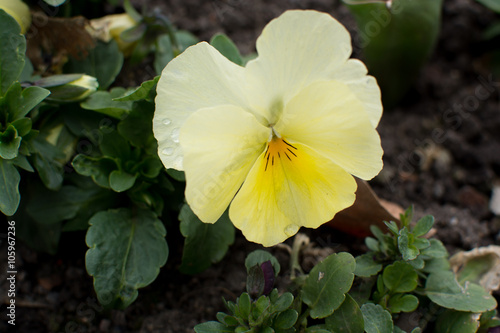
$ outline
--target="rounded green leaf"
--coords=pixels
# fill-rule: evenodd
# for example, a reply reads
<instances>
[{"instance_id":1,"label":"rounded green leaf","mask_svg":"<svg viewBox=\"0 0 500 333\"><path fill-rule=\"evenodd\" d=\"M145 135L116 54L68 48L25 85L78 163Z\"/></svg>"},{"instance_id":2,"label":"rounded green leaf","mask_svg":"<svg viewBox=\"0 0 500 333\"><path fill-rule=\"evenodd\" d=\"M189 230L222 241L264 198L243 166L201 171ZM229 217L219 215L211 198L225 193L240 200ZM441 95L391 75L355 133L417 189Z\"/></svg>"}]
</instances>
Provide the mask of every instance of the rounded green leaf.
<instances>
[{"instance_id":1,"label":"rounded green leaf","mask_svg":"<svg viewBox=\"0 0 500 333\"><path fill-rule=\"evenodd\" d=\"M133 175L123 171L119 170L115 170L110 173L109 178L109 182L111 189L115 191L116 192L122 192L127 190L131 188L134 184L136 180L137 176L138 175Z\"/></svg>"},{"instance_id":2,"label":"rounded green leaf","mask_svg":"<svg viewBox=\"0 0 500 333\"><path fill-rule=\"evenodd\" d=\"M356 268L354 272L356 276L364 277L368 277L377 274L382 268L382 264L376 262L373 257L374 257L372 253L369 253L356 257Z\"/></svg>"},{"instance_id":3,"label":"rounded green leaf","mask_svg":"<svg viewBox=\"0 0 500 333\"><path fill-rule=\"evenodd\" d=\"M162 223L152 211L121 208L114 210L110 210L97 213L89 221L90 226L86 236L86 243L89 248L86 254L86 267L89 274L93 276L95 290L101 305L108 307L125 308L135 300L138 294L138 289L148 285L157 277L160 267L165 264L168 254L168 247L165 239L166 231Z\"/></svg>"},{"instance_id":4,"label":"rounded green leaf","mask_svg":"<svg viewBox=\"0 0 500 333\"><path fill-rule=\"evenodd\" d=\"M325 319L326 328L333 332L346 333L364 333L364 322L363 315L356 301L347 293L345 300L339 308L333 312L333 314Z\"/></svg>"},{"instance_id":5,"label":"rounded green leaf","mask_svg":"<svg viewBox=\"0 0 500 333\"><path fill-rule=\"evenodd\" d=\"M273 324L273 328L281 330L282 329L288 329L292 327L296 322L298 318L298 314L296 310L292 309L289 309L285 311L278 314Z\"/></svg>"},{"instance_id":6,"label":"rounded green leaf","mask_svg":"<svg viewBox=\"0 0 500 333\"><path fill-rule=\"evenodd\" d=\"M405 294L407 295L401 294L396 294L391 297L388 302L388 308L390 309L391 313L410 312L414 311L418 306L419 302L417 297L413 295Z\"/></svg>"},{"instance_id":7,"label":"rounded green leaf","mask_svg":"<svg viewBox=\"0 0 500 333\"><path fill-rule=\"evenodd\" d=\"M383 273L383 277L384 285L390 290L394 293L398 293L407 292L413 291L416 287L418 283L418 275L414 268L410 264L403 262L396 262L388 266L384 269Z\"/></svg>"},{"instance_id":8,"label":"rounded green leaf","mask_svg":"<svg viewBox=\"0 0 500 333\"><path fill-rule=\"evenodd\" d=\"M344 253L333 254L329 256L323 261L317 264L311 271L305 282L302 292L302 299L310 308L310 314L312 318L324 318L332 314L334 310L338 308L343 302L345 298L345 293L350 290L354 278L355 262L354 257L348 253Z\"/></svg>"},{"instance_id":9,"label":"rounded green leaf","mask_svg":"<svg viewBox=\"0 0 500 333\"><path fill-rule=\"evenodd\" d=\"M361 307L361 311L363 315L364 323L364 328L366 333L393 333L394 327L391 315L388 311L384 310L382 306L370 303L366 303Z\"/></svg>"},{"instance_id":10,"label":"rounded green leaf","mask_svg":"<svg viewBox=\"0 0 500 333\"><path fill-rule=\"evenodd\" d=\"M467 281L463 287L457 281L454 273L449 271L438 271L430 274L427 279L426 286L426 295L435 303L443 307L460 311L481 312L493 309L497 306L495 298L484 290L481 286Z\"/></svg>"},{"instance_id":11,"label":"rounded green leaf","mask_svg":"<svg viewBox=\"0 0 500 333\"><path fill-rule=\"evenodd\" d=\"M441 333L475 333L479 327L479 322L480 314L468 312L464 312L448 310L438 316L435 331Z\"/></svg>"}]
</instances>

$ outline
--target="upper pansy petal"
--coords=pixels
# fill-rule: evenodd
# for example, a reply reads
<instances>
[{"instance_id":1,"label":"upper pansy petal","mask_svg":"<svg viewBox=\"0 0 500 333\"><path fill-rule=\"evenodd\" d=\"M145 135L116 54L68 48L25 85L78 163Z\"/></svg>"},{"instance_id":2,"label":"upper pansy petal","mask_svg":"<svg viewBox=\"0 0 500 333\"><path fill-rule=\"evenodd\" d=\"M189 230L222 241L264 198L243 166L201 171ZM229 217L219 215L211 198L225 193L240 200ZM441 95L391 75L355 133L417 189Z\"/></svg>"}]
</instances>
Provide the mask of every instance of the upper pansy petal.
<instances>
[{"instance_id":1,"label":"upper pansy petal","mask_svg":"<svg viewBox=\"0 0 500 333\"><path fill-rule=\"evenodd\" d=\"M249 113L238 107L228 105L202 109L192 114L185 122L180 134L180 141L184 154L184 166L186 177L186 199L192 210L202 221L211 223L216 222L226 209L243 182L249 171L257 158L263 150L270 134L270 129L263 126Z\"/></svg>"},{"instance_id":2,"label":"upper pansy petal","mask_svg":"<svg viewBox=\"0 0 500 333\"><path fill-rule=\"evenodd\" d=\"M293 10L284 13L279 17L273 20L265 27L256 44L258 57L247 64L248 77L252 99L258 105L266 108L277 103L285 103L299 91L316 80L328 78L340 66L346 62L352 51L350 35L342 25L328 14L310 10L305 11Z\"/></svg>"},{"instance_id":3,"label":"upper pansy petal","mask_svg":"<svg viewBox=\"0 0 500 333\"><path fill-rule=\"evenodd\" d=\"M367 75L367 68L362 62L356 59L349 59L345 64L335 70L329 79L333 80L337 80L347 85L356 96L364 105L373 127L377 127L378 124L382 115L383 108L381 98L381 93L376 80L374 77Z\"/></svg>"},{"instance_id":4,"label":"upper pansy petal","mask_svg":"<svg viewBox=\"0 0 500 333\"><path fill-rule=\"evenodd\" d=\"M179 142L179 132L186 119L195 111L203 108L230 104L245 107L246 102L244 90L245 81L244 68L232 63L206 42L202 42L188 48L181 54L170 62L164 69L157 86L157 95L155 101L156 109L153 121L153 131L158 143L159 156L165 167L183 170L182 159L183 154Z\"/></svg>"},{"instance_id":5,"label":"upper pansy petal","mask_svg":"<svg viewBox=\"0 0 500 333\"><path fill-rule=\"evenodd\" d=\"M247 239L268 246L272 246L294 235L301 226L315 228L328 221L339 211L352 205L355 199L356 183L353 177L331 161L304 145L297 143L286 143L277 138L278 142L259 157L230 206L229 215L234 225L241 230Z\"/></svg>"},{"instance_id":6,"label":"upper pansy petal","mask_svg":"<svg viewBox=\"0 0 500 333\"><path fill-rule=\"evenodd\" d=\"M324 81L314 83L304 89L291 100L285 107L282 117L275 127L278 133L293 140L307 145L332 161L351 174L363 179L371 179L379 173L383 166L382 159L383 153L379 135L370 122L363 105L351 91L348 86L337 81Z\"/></svg>"}]
</instances>

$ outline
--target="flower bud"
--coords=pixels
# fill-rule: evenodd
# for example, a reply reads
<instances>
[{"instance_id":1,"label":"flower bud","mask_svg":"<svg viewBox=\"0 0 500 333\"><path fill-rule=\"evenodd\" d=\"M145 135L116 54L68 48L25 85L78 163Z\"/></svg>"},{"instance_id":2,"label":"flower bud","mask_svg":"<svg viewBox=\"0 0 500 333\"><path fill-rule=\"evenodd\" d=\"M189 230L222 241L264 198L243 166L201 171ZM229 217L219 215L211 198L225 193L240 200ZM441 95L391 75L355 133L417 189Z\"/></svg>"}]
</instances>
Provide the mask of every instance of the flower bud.
<instances>
[{"instance_id":1,"label":"flower bud","mask_svg":"<svg viewBox=\"0 0 500 333\"><path fill-rule=\"evenodd\" d=\"M45 88L51 91L51 94L46 99L50 101L61 102L74 102L82 100L89 96L92 93L96 91L99 85L96 78L88 75L80 74L64 74L60 75L56 75L42 79L36 82L35 85Z\"/></svg>"},{"instance_id":2,"label":"flower bud","mask_svg":"<svg viewBox=\"0 0 500 333\"><path fill-rule=\"evenodd\" d=\"M31 14L29 8L23 1L19 0L0 0L0 9L2 9L8 14L14 18L21 27L21 33L24 35L31 24Z\"/></svg>"},{"instance_id":3,"label":"flower bud","mask_svg":"<svg viewBox=\"0 0 500 333\"><path fill-rule=\"evenodd\" d=\"M91 20L90 24L94 31L90 32L93 36L105 42L109 42L112 38L116 41L121 52L126 56L130 55L136 43L137 42L130 42L124 41L121 37L122 32L136 26L138 24L127 12L122 14L117 14L105 16L100 18Z\"/></svg>"}]
</instances>

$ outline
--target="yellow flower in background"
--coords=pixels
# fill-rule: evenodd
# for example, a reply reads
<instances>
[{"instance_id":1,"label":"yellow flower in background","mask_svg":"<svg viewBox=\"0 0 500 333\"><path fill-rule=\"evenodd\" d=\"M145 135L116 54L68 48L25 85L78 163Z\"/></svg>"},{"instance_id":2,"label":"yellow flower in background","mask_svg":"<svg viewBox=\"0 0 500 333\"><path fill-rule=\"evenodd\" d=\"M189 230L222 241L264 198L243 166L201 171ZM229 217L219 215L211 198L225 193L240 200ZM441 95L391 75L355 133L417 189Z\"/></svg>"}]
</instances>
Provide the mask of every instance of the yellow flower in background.
<instances>
[{"instance_id":1,"label":"yellow flower in background","mask_svg":"<svg viewBox=\"0 0 500 333\"><path fill-rule=\"evenodd\" d=\"M108 42L112 39L116 41L120 50L125 56L129 56L132 52L137 42L126 42L121 37L122 32L138 25L138 24L128 13L124 13L109 15L99 18L90 20L90 25L94 30L89 32L98 39Z\"/></svg>"},{"instance_id":2,"label":"yellow flower in background","mask_svg":"<svg viewBox=\"0 0 500 333\"><path fill-rule=\"evenodd\" d=\"M165 167L186 171L186 200L196 215L204 222L215 223L229 205L229 216L234 225L241 230L248 240L270 246L281 242L295 234L301 226L315 228L328 221L339 211L352 205L355 199L356 183L352 175L364 179L372 179L381 170L383 153L376 128L382 113L379 89L374 78L367 75L366 67L358 60L348 59L352 51L349 33L340 23L325 13L295 10L286 12L266 26L257 41L258 57L242 67L229 61L210 45L203 42L189 48L167 65L158 83L153 130L159 145L159 155Z\"/></svg>"},{"instance_id":3,"label":"yellow flower in background","mask_svg":"<svg viewBox=\"0 0 500 333\"><path fill-rule=\"evenodd\" d=\"M2 9L8 14L14 18L21 27L21 34L25 34L27 30L31 24L31 14L29 8L23 1L19 0L0 0L0 9Z\"/></svg>"}]
</instances>

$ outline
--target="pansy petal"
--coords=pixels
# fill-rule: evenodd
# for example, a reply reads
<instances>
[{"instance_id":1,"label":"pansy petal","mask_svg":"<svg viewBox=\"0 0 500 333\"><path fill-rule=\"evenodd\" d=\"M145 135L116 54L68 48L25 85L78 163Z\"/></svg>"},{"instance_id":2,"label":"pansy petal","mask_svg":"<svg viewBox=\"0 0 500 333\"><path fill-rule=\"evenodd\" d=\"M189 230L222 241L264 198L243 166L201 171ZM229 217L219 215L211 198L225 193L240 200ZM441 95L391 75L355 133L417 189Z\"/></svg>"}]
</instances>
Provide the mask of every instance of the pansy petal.
<instances>
[{"instance_id":1,"label":"pansy petal","mask_svg":"<svg viewBox=\"0 0 500 333\"><path fill-rule=\"evenodd\" d=\"M334 72L330 78L332 80L337 80L347 85L356 96L363 104L373 126L376 128L382 115L383 106L382 105L380 89L375 78L367 75L367 68L362 62L356 59L350 59L343 65Z\"/></svg>"},{"instance_id":2,"label":"pansy petal","mask_svg":"<svg viewBox=\"0 0 500 333\"><path fill-rule=\"evenodd\" d=\"M249 113L238 107L227 105L210 108L202 109L192 114L185 122L180 134L180 143L184 152L184 166L186 177L186 199L192 210L202 221L211 223L216 222L226 209L243 182L252 166L265 147L271 130L263 126Z\"/></svg>"},{"instance_id":3,"label":"pansy petal","mask_svg":"<svg viewBox=\"0 0 500 333\"><path fill-rule=\"evenodd\" d=\"M286 12L272 21L265 27L256 44L258 57L247 64L249 83L254 102L263 107L269 107L277 103L285 103L300 90L318 79L327 79L335 70L346 62L352 51L350 35L342 25L328 14L310 10L304 11L292 10Z\"/></svg>"},{"instance_id":4,"label":"pansy petal","mask_svg":"<svg viewBox=\"0 0 500 333\"><path fill-rule=\"evenodd\" d=\"M325 81L315 83L304 89L291 100L285 107L282 117L275 127L278 133L294 141L305 144L331 160L351 174L363 179L370 179L379 173L382 168L382 157L383 153L379 135L372 125L363 105L351 91L349 87L337 81Z\"/></svg>"},{"instance_id":5,"label":"pansy petal","mask_svg":"<svg viewBox=\"0 0 500 333\"><path fill-rule=\"evenodd\" d=\"M355 199L356 183L353 177L329 160L306 146L296 143L287 150L288 144L280 143L281 147L274 149L272 165L268 158L269 149L258 158L243 185L230 206L229 215L234 225L241 230L247 239L267 246L271 246L281 242L295 234L301 226L315 228L328 221L339 211L352 205Z\"/></svg>"},{"instance_id":6,"label":"pansy petal","mask_svg":"<svg viewBox=\"0 0 500 333\"><path fill-rule=\"evenodd\" d=\"M165 167L183 170L182 161L182 150L179 145L179 131L186 120L193 112L202 108L228 104L242 106L246 105L244 90L243 86L245 82L243 68L231 62L223 56L214 48L205 42L201 42L187 49L167 65L163 71L157 86L156 109L153 121L153 131L158 143L159 156Z\"/></svg>"}]
</instances>

